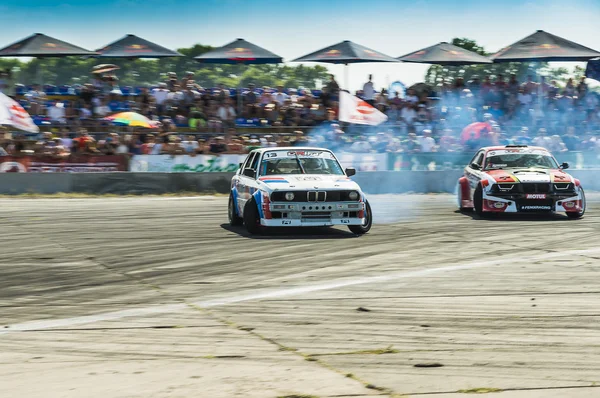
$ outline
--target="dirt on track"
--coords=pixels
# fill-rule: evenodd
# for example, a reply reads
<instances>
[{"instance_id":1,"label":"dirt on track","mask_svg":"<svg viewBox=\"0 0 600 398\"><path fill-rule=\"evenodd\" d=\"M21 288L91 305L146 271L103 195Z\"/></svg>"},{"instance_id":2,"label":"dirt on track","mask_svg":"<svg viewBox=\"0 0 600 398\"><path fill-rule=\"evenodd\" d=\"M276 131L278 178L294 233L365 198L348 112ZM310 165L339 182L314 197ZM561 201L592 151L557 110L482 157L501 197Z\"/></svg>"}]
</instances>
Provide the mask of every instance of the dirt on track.
<instances>
[{"instance_id":1,"label":"dirt on track","mask_svg":"<svg viewBox=\"0 0 600 398\"><path fill-rule=\"evenodd\" d=\"M262 236L248 236L243 229L227 225L227 197L167 198L41 199L0 199L3 246L0 269L0 397L273 397L300 396L333 397L411 396L459 397L471 393L493 393L499 397L600 397L600 283L600 194L588 194L588 212L582 220L570 220L562 215L507 216L484 219L458 212L452 195L378 195L370 198L376 221L370 233L359 238L343 228L274 230Z\"/></svg>"}]
</instances>

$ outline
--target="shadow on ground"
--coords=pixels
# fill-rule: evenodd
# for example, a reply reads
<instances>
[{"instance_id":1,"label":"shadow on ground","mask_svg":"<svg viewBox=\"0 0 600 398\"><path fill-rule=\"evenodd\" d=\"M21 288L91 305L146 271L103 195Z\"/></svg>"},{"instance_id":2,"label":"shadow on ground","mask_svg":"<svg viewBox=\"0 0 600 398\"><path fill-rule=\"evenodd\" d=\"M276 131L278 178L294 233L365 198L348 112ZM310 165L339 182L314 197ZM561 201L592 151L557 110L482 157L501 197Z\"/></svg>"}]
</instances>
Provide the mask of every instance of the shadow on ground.
<instances>
[{"instance_id":1,"label":"shadow on ground","mask_svg":"<svg viewBox=\"0 0 600 398\"><path fill-rule=\"evenodd\" d=\"M454 213L469 217L475 220L500 221L534 221L543 222L554 221L552 222L561 221L577 221L577 220L568 218L566 215L559 213L555 213L551 212L547 213L489 213L483 216L479 216L473 211L467 211L455 210Z\"/></svg>"},{"instance_id":2,"label":"shadow on ground","mask_svg":"<svg viewBox=\"0 0 600 398\"><path fill-rule=\"evenodd\" d=\"M237 227L233 227L228 224L221 224L221 228L239 235L240 236L253 239L309 239L340 239L357 238L361 236L356 235L349 231L345 231L341 229L329 227L313 227L291 228L275 228L275 227L263 229L263 232L259 235L255 235L249 234L243 226Z\"/></svg>"}]
</instances>

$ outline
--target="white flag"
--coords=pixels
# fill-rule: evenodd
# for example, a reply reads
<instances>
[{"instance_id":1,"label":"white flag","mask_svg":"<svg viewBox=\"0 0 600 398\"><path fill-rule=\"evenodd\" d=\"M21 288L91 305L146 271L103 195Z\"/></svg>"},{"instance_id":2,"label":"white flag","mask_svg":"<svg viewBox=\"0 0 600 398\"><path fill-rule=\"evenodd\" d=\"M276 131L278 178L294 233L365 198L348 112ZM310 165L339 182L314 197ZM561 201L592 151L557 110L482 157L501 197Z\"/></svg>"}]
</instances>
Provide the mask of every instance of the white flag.
<instances>
[{"instance_id":1,"label":"white flag","mask_svg":"<svg viewBox=\"0 0 600 398\"><path fill-rule=\"evenodd\" d=\"M388 120L387 116L363 100L344 91L339 91L339 120L343 122L347 122L355 124L372 125L378 125Z\"/></svg>"},{"instance_id":2,"label":"white flag","mask_svg":"<svg viewBox=\"0 0 600 398\"><path fill-rule=\"evenodd\" d=\"M21 130L34 133L39 132L39 128L35 124L25 109L20 104L4 94L0 93L0 125L12 126Z\"/></svg>"}]
</instances>

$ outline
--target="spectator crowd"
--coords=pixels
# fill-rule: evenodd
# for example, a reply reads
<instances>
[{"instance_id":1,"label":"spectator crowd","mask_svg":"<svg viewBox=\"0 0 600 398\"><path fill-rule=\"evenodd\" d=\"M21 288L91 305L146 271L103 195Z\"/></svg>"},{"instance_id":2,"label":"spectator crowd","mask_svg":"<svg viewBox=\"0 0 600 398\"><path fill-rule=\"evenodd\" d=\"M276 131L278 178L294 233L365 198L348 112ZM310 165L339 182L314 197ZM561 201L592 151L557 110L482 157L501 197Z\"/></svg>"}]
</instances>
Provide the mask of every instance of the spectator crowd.
<instances>
[{"instance_id":1,"label":"spectator crowd","mask_svg":"<svg viewBox=\"0 0 600 398\"><path fill-rule=\"evenodd\" d=\"M378 126L349 125L338 121L338 100L339 86L332 75L322 90L260 87L250 84L239 93L222 85L215 88L204 88L195 83L193 72L179 78L171 72L167 80L154 87L119 88L117 79L98 79L75 89L67 100L50 100L46 89L38 85L17 90L17 98L30 113L43 132L32 141L14 132L0 133L0 154L37 153L64 157L71 153L92 154L191 154L247 153L252 148L303 145L327 147L333 150L360 153L378 152L411 153L452 152L472 152L482 146L515 144L543 146L555 152L580 151L600 151L600 96L588 88L584 78L577 82L570 79L563 88L555 81L546 82L543 78L537 83L532 75L521 83L514 74L506 79L501 75L479 79L476 75L466 83L460 78L433 88L421 83L408 89L406 93L390 95L386 90L374 91L370 75L363 89L354 93L387 115L388 121ZM126 129L127 133L118 133L104 117L121 111L135 111L159 122L157 129ZM464 128L478 122L477 128Z\"/></svg>"}]
</instances>

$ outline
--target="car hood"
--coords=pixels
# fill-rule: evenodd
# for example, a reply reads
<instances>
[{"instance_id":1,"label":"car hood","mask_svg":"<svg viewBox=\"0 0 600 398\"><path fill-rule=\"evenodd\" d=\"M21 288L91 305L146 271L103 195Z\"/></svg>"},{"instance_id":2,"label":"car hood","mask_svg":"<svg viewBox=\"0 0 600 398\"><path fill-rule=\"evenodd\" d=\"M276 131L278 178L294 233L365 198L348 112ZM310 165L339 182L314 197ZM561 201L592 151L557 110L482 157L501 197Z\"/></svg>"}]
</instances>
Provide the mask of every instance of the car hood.
<instances>
[{"instance_id":1,"label":"car hood","mask_svg":"<svg viewBox=\"0 0 600 398\"><path fill-rule=\"evenodd\" d=\"M513 169L491 170L485 172L494 182L501 183L539 183L562 182L573 182L572 178L570 175L559 169L541 169L519 168Z\"/></svg>"},{"instance_id":2,"label":"car hood","mask_svg":"<svg viewBox=\"0 0 600 398\"><path fill-rule=\"evenodd\" d=\"M359 185L344 175L322 175L300 174L294 175L276 175L259 177L259 182L265 185L271 190L312 190L319 189L360 190Z\"/></svg>"}]
</instances>

